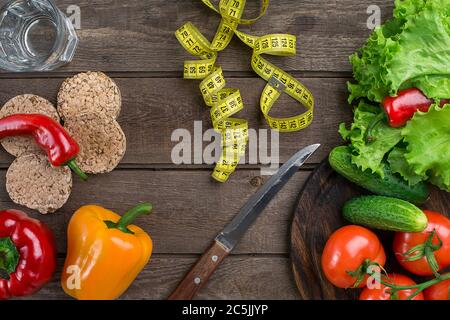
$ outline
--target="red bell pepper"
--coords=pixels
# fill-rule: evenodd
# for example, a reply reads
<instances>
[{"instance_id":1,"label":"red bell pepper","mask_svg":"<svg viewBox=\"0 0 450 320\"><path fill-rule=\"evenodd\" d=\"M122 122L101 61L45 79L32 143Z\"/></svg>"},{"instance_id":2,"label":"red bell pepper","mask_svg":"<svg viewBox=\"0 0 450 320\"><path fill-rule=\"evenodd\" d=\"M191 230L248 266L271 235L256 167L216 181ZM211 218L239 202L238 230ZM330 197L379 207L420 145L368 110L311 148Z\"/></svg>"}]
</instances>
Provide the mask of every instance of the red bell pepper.
<instances>
[{"instance_id":1,"label":"red bell pepper","mask_svg":"<svg viewBox=\"0 0 450 320\"><path fill-rule=\"evenodd\" d=\"M21 135L28 135L32 136L38 145L47 153L50 163L55 166L59 166L66 165L72 169L81 179L86 180L88 176L76 165L75 158L79 152L79 147L77 143L58 122L47 116L38 114L16 114L0 119L0 139L7 137Z\"/></svg>"},{"instance_id":2,"label":"red bell pepper","mask_svg":"<svg viewBox=\"0 0 450 320\"><path fill-rule=\"evenodd\" d=\"M0 211L0 272L0 300L33 294L49 282L56 268L56 252L54 238L53 234L47 226L37 220L30 218L23 212L15 210Z\"/></svg>"},{"instance_id":3,"label":"red bell pepper","mask_svg":"<svg viewBox=\"0 0 450 320\"><path fill-rule=\"evenodd\" d=\"M382 103L382 105L388 117L389 125L392 127L396 128L404 126L414 115L417 111L428 112L429 108L435 102L432 100L427 98L419 89L411 88L398 92L397 97L386 97ZM441 106L448 102L448 100L441 101Z\"/></svg>"}]
</instances>

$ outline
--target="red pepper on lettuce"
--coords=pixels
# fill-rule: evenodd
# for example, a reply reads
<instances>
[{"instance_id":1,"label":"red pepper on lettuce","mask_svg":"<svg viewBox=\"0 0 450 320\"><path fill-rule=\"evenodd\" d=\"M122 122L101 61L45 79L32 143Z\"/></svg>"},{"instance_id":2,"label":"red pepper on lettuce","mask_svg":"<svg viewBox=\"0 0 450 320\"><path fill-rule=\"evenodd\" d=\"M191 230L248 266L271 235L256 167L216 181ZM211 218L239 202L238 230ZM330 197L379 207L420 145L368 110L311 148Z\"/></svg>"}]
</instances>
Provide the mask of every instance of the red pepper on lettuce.
<instances>
[{"instance_id":1,"label":"red pepper on lettuce","mask_svg":"<svg viewBox=\"0 0 450 320\"><path fill-rule=\"evenodd\" d=\"M349 102L364 98L355 110L354 121L348 130L343 123L339 130L344 140L349 142L353 153L352 162L362 170L369 170L383 177L384 166L389 166L392 172L399 174L412 186L426 180L450 193L450 106L439 106L438 101L450 99L450 0L395 0L394 18L375 30L361 50L350 58L356 83L349 84L350 95ZM399 91L417 87L429 98L437 102L426 112L417 112L404 128L390 128L386 122L376 120L382 118L382 107L369 104L369 100L379 104L385 97L396 96Z\"/></svg>"}]
</instances>

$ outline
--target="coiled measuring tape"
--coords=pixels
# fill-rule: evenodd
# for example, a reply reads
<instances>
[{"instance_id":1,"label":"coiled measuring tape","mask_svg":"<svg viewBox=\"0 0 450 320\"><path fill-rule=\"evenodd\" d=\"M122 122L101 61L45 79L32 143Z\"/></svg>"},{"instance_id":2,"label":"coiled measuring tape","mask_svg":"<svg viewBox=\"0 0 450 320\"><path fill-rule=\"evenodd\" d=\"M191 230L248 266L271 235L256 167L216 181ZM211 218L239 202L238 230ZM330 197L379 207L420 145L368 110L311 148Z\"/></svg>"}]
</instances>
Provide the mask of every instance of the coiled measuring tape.
<instances>
[{"instance_id":1,"label":"coiled measuring tape","mask_svg":"<svg viewBox=\"0 0 450 320\"><path fill-rule=\"evenodd\" d=\"M253 24L265 15L269 4L269 0L262 0L260 12L256 18L250 19L243 19L242 17L247 0L220 0L217 8L210 0L200 0L207 6L219 14L222 18L214 38L212 42L208 41L192 23L188 22L176 31L175 35L182 46L192 55L199 60L189 60L184 62L184 78L202 80L200 84L200 90L206 104L210 109L213 128L222 135L222 153L211 177L220 182L226 182L230 176L236 169L240 159L245 153L248 140L248 121L232 117L244 108L242 98L238 89L226 88L226 82L221 68L216 65L218 53L227 47L234 35L253 49L251 64L254 71L267 82L261 96L260 103L261 110L270 127L281 132L291 132L300 130L309 126L313 120L314 99L312 94L303 84L287 73L264 59L261 55L290 56L296 54L296 37L288 34L272 34L259 37L249 35L237 30L239 24ZM287 94L304 106L307 111L298 115L285 118L274 117L269 115L274 104L283 92Z\"/></svg>"}]
</instances>

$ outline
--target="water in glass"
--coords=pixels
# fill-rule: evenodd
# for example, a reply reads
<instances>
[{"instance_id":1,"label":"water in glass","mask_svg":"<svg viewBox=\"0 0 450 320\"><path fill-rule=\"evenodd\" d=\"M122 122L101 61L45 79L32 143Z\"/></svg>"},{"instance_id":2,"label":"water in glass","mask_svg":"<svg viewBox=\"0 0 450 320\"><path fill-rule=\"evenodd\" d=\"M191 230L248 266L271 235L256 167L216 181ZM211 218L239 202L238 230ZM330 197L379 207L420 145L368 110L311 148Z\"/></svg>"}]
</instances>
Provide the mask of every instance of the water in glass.
<instances>
[{"instance_id":1,"label":"water in glass","mask_svg":"<svg viewBox=\"0 0 450 320\"><path fill-rule=\"evenodd\" d=\"M0 68L12 71L45 71L52 70L71 61L73 57L78 41L76 33L70 20L49 0L0 0Z\"/></svg>"}]
</instances>

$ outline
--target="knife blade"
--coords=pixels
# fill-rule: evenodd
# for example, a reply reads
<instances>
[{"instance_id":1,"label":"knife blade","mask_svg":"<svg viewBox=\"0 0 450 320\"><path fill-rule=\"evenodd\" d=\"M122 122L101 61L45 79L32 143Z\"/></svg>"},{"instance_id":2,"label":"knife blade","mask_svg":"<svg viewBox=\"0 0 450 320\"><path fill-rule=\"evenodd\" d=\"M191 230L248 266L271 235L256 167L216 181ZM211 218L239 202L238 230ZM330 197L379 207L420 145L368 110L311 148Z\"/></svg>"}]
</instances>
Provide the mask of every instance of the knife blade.
<instances>
[{"instance_id":1,"label":"knife blade","mask_svg":"<svg viewBox=\"0 0 450 320\"><path fill-rule=\"evenodd\" d=\"M271 177L248 201L242 208L239 213L225 229L216 237L216 241L220 242L227 250L231 251L258 217L264 209L274 197L298 170L319 147L320 145L316 144L307 147L298 152L281 167L274 176Z\"/></svg>"},{"instance_id":2,"label":"knife blade","mask_svg":"<svg viewBox=\"0 0 450 320\"><path fill-rule=\"evenodd\" d=\"M248 229L256 220L268 204L298 170L320 146L320 144L313 144L299 151L291 158L253 195L250 198L237 215L223 231L219 233L212 245L202 256L193 267L168 298L170 300L188 300L193 298L204 285L220 264L230 253Z\"/></svg>"}]
</instances>

